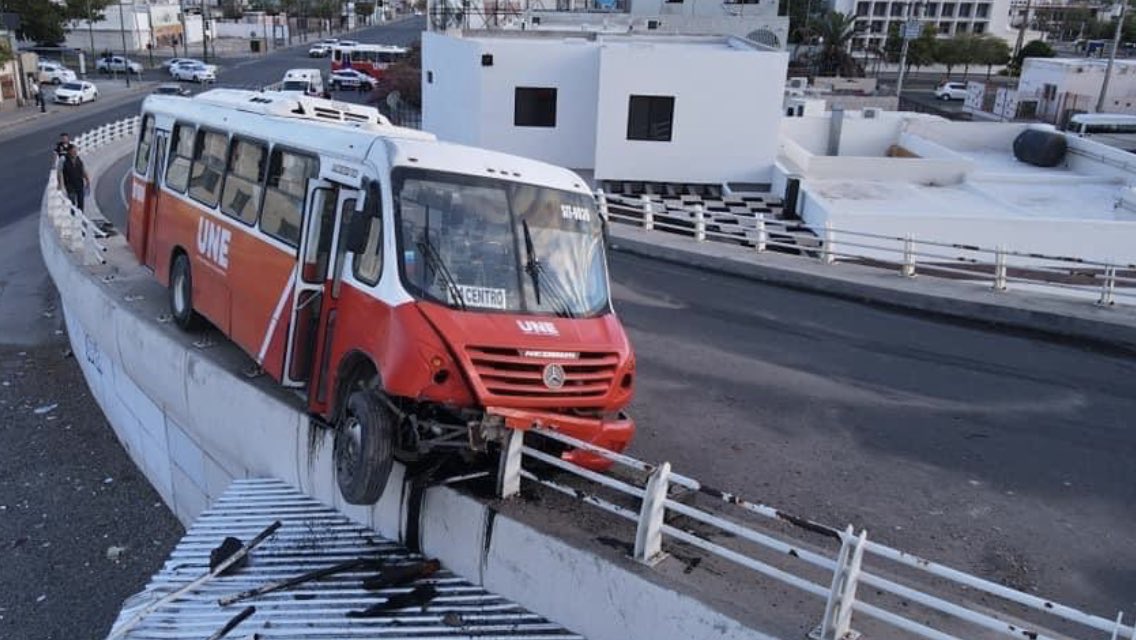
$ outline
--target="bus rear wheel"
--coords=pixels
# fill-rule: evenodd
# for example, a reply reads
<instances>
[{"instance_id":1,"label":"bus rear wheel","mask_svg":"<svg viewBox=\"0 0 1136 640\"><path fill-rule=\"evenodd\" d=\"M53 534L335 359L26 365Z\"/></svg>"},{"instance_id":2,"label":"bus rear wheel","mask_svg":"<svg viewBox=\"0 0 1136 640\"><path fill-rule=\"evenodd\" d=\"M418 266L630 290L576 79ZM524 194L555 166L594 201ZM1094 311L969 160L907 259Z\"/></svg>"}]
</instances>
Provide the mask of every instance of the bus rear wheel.
<instances>
[{"instance_id":1,"label":"bus rear wheel","mask_svg":"<svg viewBox=\"0 0 1136 640\"><path fill-rule=\"evenodd\" d=\"M193 310L192 291L192 279L190 263L188 257L183 253L179 253L175 258L171 267L169 293L169 302L172 316L177 325L188 332L199 328L201 321L200 316Z\"/></svg>"},{"instance_id":2,"label":"bus rear wheel","mask_svg":"<svg viewBox=\"0 0 1136 640\"><path fill-rule=\"evenodd\" d=\"M383 494L393 465L394 417L372 390L356 389L350 392L335 430L334 451L337 484L345 501L351 504L366 505L374 504Z\"/></svg>"}]
</instances>

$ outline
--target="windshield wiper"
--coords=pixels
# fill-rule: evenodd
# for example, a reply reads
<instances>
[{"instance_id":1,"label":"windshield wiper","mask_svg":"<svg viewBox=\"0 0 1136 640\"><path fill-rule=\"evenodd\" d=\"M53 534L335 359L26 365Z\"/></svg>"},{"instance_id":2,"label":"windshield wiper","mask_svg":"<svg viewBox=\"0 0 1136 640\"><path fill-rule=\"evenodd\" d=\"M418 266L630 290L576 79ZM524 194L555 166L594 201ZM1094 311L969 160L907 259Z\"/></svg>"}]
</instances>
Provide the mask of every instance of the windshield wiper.
<instances>
[{"instance_id":1,"label":"windshield wiper","mask_svg":"<svg viewBox=\"0 0 1136 640\"><path fill-rule=\"evenodd\" d=\"M540 284L542 275L546 275L545 269L535 254L534 245L527 220L522 219L522 223L526 253L526 260L525 271L531 278L534 290L535 300L538 306L541 305L541 289ZM567 317L574 317L571 307L555 279L550 277L549 293L554 306L559 307L558 314Z\"/></svg>"},{"instance_id":2,"label":"windshield wiper","mask_svg":"<svg viewBox=\"0 0 1136 640\"><path fill-rule=\"evenodd\" d=\"M459 310L465 310L467 306L462 295L460 288L456 283L434 245L430 242L427 237L417 242L417 246L430 263L436 272L441 274L444 282L453 299L457 303Z\"/></svg>"}]
</instances>

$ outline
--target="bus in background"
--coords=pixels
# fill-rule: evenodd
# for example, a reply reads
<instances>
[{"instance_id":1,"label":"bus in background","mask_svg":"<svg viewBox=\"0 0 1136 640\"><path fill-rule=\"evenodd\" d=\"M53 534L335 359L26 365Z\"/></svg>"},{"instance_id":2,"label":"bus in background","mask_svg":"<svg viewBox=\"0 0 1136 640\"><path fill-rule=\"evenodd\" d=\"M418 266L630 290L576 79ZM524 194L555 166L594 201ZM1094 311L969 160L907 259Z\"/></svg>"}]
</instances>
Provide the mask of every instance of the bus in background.
<instances>
[{"instance_id":1,"label":"bus in background","mask_svg":"<svg viewBox=\"0 0 1136 640\"><path fill-rule=\"evenodd\" d=\"M621 452L633 437L634 423L622 411L632 399L636 364L629 341L611 303L601 221L587 183L571 171L532 160L437 141L431 134L393 126L373 108L282 93L215 89L189 99L156 95L145 99L134 161L127 238L132 251L168 289L172 317L181 328L191 330L205 319L247 353L270 378L300 391L314 422L333 430L336 483L351 504L373 504L381 495L395 459L410 463L435 454L495 450L509 431L539 425ZM564 458L594 468L606 468L605 459L583 450L557 450Z\"/></svg>"},{"instance_id":2,"label":"bus in background","mask_svg":"<svg viewBox=\"0 0 1136 640\"><path fill-rule=\"evenodd\" d=\"M1066 128L1066 132L1130 152L1136 152L1136 115L1099 113L1080 113L1072 116Z\"/></svg>"},{"instance_id":3,"label":"bus in background","mask_svg":"<svg viewBox=\"0 0 1136 640\"><path fill-rule=\"evenodd\" d=\"M345 45L341 42L332 47L331 60L331 72L351 68L369 75L377 79L381 78L384 72L389 65L403 58L408 53L406 48L390 45L362 44L355 44Z\"/></svg>"}]
</instances>

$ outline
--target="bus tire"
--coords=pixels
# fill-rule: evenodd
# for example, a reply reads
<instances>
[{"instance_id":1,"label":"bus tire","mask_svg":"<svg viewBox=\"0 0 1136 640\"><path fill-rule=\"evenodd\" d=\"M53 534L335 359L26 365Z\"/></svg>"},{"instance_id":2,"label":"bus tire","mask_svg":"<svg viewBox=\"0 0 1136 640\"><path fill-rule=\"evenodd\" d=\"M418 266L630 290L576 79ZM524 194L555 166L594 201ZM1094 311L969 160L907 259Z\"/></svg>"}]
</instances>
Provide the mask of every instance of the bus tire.
<instances>
[{"instance_id":1,"label":"bus tire","mask_svg":"<svg viewBox=\"0 0 1136 640\"><path fill-rule=\"evenodd\" d=\"M349 394L335 430L334 453L336 480L341 494L347 503L360 505L370 505L376 503L384 492L393 464L394 417L373 392L366 389L354 389Z\"/></svg>"},{"instance_id":2,"label":"bus tire","mask_svg":"<svg viewBox=\"0 0 1136 640\"><path fill-rule=\"evenodd\" d=\"M170 273L169 302L172 317L177 325L185 331L192 331L200 327L201 319L193 308L192 293L192 277L190 263L187 255L179 252L174 258Z\"/></svg>"}]
</instances>

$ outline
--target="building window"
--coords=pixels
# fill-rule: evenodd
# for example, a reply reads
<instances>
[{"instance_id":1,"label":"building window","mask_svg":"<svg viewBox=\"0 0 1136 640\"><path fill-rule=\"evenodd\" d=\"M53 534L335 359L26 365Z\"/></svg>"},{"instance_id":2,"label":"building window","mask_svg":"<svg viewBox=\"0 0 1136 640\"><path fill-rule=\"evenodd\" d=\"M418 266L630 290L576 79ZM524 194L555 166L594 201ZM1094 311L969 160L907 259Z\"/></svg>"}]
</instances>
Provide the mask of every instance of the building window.
<instances>
[{"instance_id":1,"label":"building window","mask_svg":"<svg viewBox=\"0 0 1136 640\"><path fill-rule=\"evenodd\" d=\"M938 30L939 34L950 34L951 30L951 23L946 22L942 22L938 24Z\"/></svg>"},{"instance_id":2,"label":"building window","mask_svg":"<svg viewBox=\"0 0 1136 640\"><path fill-rule=\"evenodd\" d=\"M925 17L937 17L939 7L938 3L927 3L925 6Z\"/></svg>"},{"instance_id":3,"label":"building window","mask_svg":"<svg viewBox=\"0 0 1136 640\"><path fill-rule=\"evenodd\" d=\"M955 13L955 3L944 3L942 6L941 17L953 17Z\"/></svg>"},{"instance_id":4,"label":"building window","mask_svg":"<svg viewBox=\"0 0 1136 640\"><path fill-rule=\"evenodd\" d=\"M906 6L902 3L896 3L891 5L891 9L890 14L893 17L901 17L905 15L906 11Z\"/></svg>"},{"instance_id":5,"label":"building window","mask_svg":"<svg viewBox=\"0 0 1136 640\"><path fill-rule=\"evenodd\" d=\"M556 126L557 88L516 87L515 95L514 125L520 127L547 127L551 128Z\"/></svg>"},{"instance_id":6,"label":"building window","mask_svg":"<svg viewBox=\"0 0 1136 640\"><path fill-rule=\"evenodd\" d=\"M985 3L979 3L976 7L976 11L975 15L979 18L988 18L989 16L990 5Z\"/></svg>"},{"instance_id":7,"label":"building window","mask_svg":"<svg viewBox=\"0 0 1136 640\"><path fill-rule=\"evenodd\" d=\"M856 16L868 16L870 11L870 2L858 2L856 8Z\"/></svg>"},{"instance_id":8,"label":"building window","mask_svg":"<svg viewBox=\"0 0 1136 640\"><path fill-rule=\"evenodd\" d=\"M879 34L884 32L884 21L873 21L870 26L870 33Z\"/></svg>"},{"instance_id":9,"label":"building window","mask_svg":"<svg viewBox=\"0 0 1136 640\"><path fill-rule=\"evenodd\" d=\"M638 96L632 95L629 101L627 140L660 141L671 141L672 137L674 104L674 97L668 96Z\"/></svg>"},{"instance_id":10,"label":"building window","mask_svg":"<svg viewBox=\"0 0 1136 640\"><path fill-rule=\"evenodd\" d=\"M887 3L876 3L873 7L873 16L887 16Z\"/></svg>"},{"instance_id":11,"label":"building window","mask_svg":"<svg viewBox=\"0 0 1136 640\"><path fill-rule=\"evenodd\" d=\"M981 34L986 32L986 23L982 22L976 22L973 26L973 33L977 34Z\"/></svg>"},{"instance_id":12,"label":"building window","mask_svg":"<svg viewBox=\"0 0 1136 640\"><path fill-rule=\"evenodd\" d=\"M973 4L969 3L961 3L958 7L958 17L963 18L967 18L971 16Z\"/></svg>"},{"instance_id":13,"label":"building window","mask_svg":"<svg viewBox=\"0 0 1136 640\"><path fill-rule=\"evenodd\" d=\"M966 23L958 23L956 26L956 33L960 34L963 33L967 33L969 25Z\"/></svg>"},{"instance_id":14,"label":"building window","mask_svg":"<svg viewBox=\"0 0 1136 640\"><path fill-rule=\"evenodd\" d=\"M135 159L135 171L139 174L145 176L148 172L154 135L154 119L152 115L147 115L144 121L139 138Z\"/></svg>"}]
</instances>

